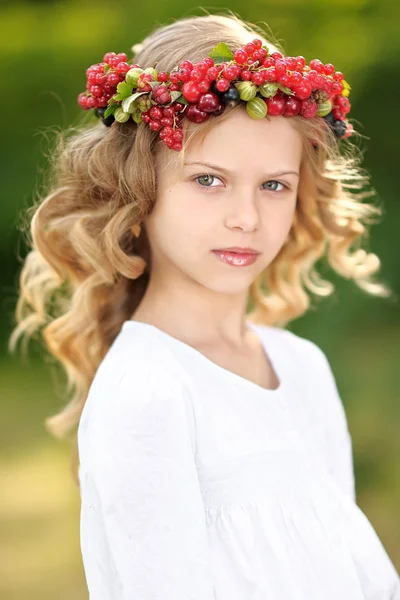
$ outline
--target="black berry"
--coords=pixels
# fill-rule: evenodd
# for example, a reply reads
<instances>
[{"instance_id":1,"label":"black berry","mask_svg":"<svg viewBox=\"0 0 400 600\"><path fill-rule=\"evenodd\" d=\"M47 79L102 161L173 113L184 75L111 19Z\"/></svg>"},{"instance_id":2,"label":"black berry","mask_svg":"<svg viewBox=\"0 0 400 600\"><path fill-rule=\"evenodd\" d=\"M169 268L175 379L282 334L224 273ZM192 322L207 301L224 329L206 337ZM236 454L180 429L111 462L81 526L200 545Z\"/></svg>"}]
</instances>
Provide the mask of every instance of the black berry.
<instances>
[{"instance_id":1,"label":"black berry","mask_svg":"<svg viewBox=\"0 0 400 600\"><path fill-rule=\"evenodd\" d=\"M339 139L343 136L346 131L347 127L345 122L342 120L336 120L331 126L333 131L338 139Z\"/></svg>"},{"instance_id":2,"label":"black berry","mask_svg":"<svg viewBox=\"0 0 400 600\"><path fill-rule=\"evenodd\" d=\"M231 85L227 91L223 93L222 97L224 102L227 103L235 103L239 101L240 99L240 95L239 91L235 85Z\"/></svg>"},{"instance_id":3,"label":"black berry","mask_svg":"<svg viewBox=\"0 0 400 600\"><path fill-rule=\"evenodd\" d=\"M107 118L103 118L106 111L107 107L100 107L95 111L98 117L100 118L104 125L109 126L111 126L115 119L113 115L109 115Z\"/></svg>"}]
</instances>

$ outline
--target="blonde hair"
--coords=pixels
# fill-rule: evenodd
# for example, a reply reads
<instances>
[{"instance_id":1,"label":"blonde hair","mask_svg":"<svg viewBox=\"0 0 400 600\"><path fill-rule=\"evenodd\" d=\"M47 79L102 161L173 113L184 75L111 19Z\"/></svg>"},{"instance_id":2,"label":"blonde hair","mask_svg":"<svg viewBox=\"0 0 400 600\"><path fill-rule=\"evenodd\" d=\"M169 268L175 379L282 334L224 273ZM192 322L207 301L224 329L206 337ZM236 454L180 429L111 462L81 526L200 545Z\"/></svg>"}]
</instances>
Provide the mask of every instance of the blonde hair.
<instances>
[{"instance_id":1,"label":"blonde hair","mask_svg":"<svg viewBox=\"0 0 400 600\"><path fill-rule=\"evenodd\" d=\"M156 199L155 153L158 146L158 136L147 127L130 122L109 128L97 122L71 128L59 135L51 160L49 191L28 210L26 231L31 249L26 258L20 274L20 292L16 308L16 325L10 338L9 347L12 352L21 338L25 352L28 340L37 332L50 355L65 371L69 400L61 412L46 419L46 426L54 436L62 438L78 424L91 383L98 367L125 320L133 314L145 291L151 266L151 258L145 232L139 224L151 211ZM321 277L316 268L317 261L325 256L333 269L368 293L379 296L388 296L392 293L384 284L372 281L371 277L380 267L379 257L361 247L367 233L367 225L382 214L381 206L365 203L365 199L375 194L369 185L369 175L360 167L361 155L355 145L346 140L344 150L340 150L332 133L321 118L307 119L296 117L290 120L303 137L303 154L296 212L288 238L271 264L251 285L249 297L252 309L248 319L267 325L284 326L307 311L311 302L310 295L328 296L334 292L334 285ZM234 50L255 37L261 37L271 50L284 50L266 38L261 30L230 15L207 15L182 19L155 30L140 44L134 46L135 62L144 67L157 65L157 70L170 70L186 59L200 61L219 41L224 41ZM206 134L213 124L211 120L192 129L181 156L192 139ZM78 456L76 444L72 463L75 479ZM224 120L232 108L217 118ZM312 144L313 140L318 142L318 152ZM178 153L170 151L172 161Z\"/></svg>"}]
</instances>

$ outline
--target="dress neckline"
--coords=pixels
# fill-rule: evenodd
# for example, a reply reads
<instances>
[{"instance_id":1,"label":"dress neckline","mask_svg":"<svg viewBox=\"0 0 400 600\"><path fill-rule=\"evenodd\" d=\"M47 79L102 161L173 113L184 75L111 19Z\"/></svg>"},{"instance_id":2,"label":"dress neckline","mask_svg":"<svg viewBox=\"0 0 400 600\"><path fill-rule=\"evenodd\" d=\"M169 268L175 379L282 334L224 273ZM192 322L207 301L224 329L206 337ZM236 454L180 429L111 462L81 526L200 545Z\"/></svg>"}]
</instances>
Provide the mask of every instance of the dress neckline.
<instances>
[{"instance_id":1,"label":"dress neckline","mask_svg":"<svg viewBox=\"0 0 400 600\"><path fill-rule=\"evenodd\" d=\"M174 344L190 353L206 365L215 372L223 376L228 380L254 393L264 396L280 396L286 384L286 379L278 363L278 359L274 356L273 340L273 336L268 336L268 352L266 346L268 326L263 326L263 331L259 331L261 326L246 320L245 323L257 336L260 342L264 352L276 375L279 382L278 387L274 389L270 388L266 388L214 362L198 350L188 344L169 334L155 325L149 323L128 319L123 322L121 329L126 331L129 328L144 328L154 332L158 336L165 337L170 340ZM273 350L271 354L271 346Z\"/></svg>"}]
</instances>

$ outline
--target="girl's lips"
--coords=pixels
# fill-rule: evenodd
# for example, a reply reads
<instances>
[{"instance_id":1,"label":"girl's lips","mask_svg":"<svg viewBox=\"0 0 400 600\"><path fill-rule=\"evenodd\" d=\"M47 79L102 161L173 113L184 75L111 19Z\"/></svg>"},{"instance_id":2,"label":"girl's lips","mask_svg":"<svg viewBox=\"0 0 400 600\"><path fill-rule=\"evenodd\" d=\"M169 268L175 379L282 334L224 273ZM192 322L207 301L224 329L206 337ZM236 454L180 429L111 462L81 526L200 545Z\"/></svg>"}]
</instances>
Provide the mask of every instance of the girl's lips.
<instances>
[{"instance_id":1,"label":"girl's lips","mask_svg":"<svg viewBox=\"0 0 400 600\"><path fill-rule=\"evenodd\" d=\"M258 254L243 253L231 252L223 250L213 250L212 252L220 259L224 261L224 262L233 266L247 266L254 263L258 259Z\"/></svg>"}]
</instances>

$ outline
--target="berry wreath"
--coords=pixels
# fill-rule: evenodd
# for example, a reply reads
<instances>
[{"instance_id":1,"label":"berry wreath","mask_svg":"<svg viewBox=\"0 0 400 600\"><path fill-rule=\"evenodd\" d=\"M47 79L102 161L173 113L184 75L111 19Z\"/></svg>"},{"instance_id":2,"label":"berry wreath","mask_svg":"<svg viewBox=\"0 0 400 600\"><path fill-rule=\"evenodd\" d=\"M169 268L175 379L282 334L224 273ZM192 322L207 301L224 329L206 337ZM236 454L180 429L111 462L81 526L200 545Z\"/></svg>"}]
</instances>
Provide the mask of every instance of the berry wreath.
<instances>
[{"instance_id":1,"label":"berry wreath","mask_svg":"<svg viewBox=\"0 0 400 600\"><path fill-rule=\"evenodd\" d=\"M329 63L325 64L315 58L308 64L303 56L285 57L279 52L270 53L260 39L255 39L234 52L223 42L214 47L209 56L194 64L186 59L170 72L158 71L153 67L143 69L138 64L129 64L125 53L106 52L101 63L91 65L86 71L87 83L85 92L79 93L78 102L83 110L94 109L95 114L107 126L132 120L137 124L146 123L151 130L159 132L159 136L169 148L178 151L182 150L183 137L182 120L186 118L195 123L202 123L212 116L217 116L223 113L227 105L244 103L249 116L254 119L280 115L291 117L299 115L305 118L322 117L327 122L337 139L351 137L354 127L346 119L351 107L348 97L351 89L341 72Z\"/></svg>"}]
</instances>

